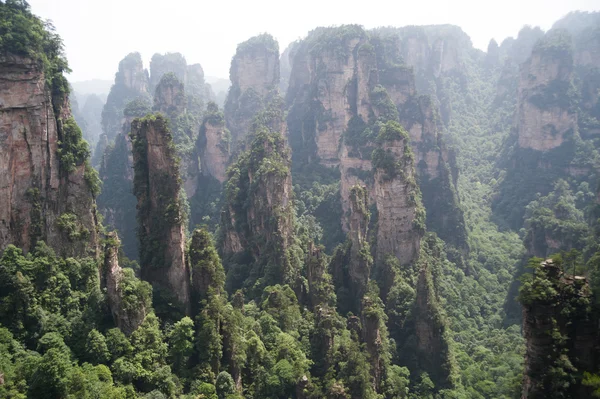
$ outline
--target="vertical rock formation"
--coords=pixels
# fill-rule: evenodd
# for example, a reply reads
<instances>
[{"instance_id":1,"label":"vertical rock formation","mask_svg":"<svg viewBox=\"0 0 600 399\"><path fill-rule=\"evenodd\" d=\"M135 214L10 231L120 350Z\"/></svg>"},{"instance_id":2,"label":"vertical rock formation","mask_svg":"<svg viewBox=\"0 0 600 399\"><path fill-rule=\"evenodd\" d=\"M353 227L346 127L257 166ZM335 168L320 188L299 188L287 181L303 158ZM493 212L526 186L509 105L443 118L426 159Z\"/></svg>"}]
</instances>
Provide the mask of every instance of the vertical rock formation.
<instances>
[{"instance_id":1,"label":"vertical rock formation","mask_svg":"<svg viewBox=\"0 0 600 399\"><path fill-rule=\"evenodd\" d=\"M534 47L531 57L521 66L518 95L517 127L518 143L520 148L541 151L547 151L561 146L565 139L565 135L573 131L577 123L577 114L570 110L571 102L569 93L573 70L573 58L571 44L571 38L566 32L552 31Z\"/></svg>"},{"instance_id":2,"label":"vertical rock formation","mask_svg":"<svg viewBox=\"0 0 600 399\"><path fill-rule=\"evenodd\" d=\"M600 57L594 58L593 54L600 51L600 43L593 40L594 35L588 36L593 29L577 22L570 30L552 29L534 45L530 57L521 65L518 83L518 99L514 131L507 145L506 177L501 182L498 195L494 203L494 212L514 228L521 228L526 206L536 198L537 193L545 195L552 190L557 179L571 179L575 182L594 184L595 157L593 140L600 131L600 125L596 122L600 114L594 104L598 97L597 90L593 94L598 75L597 68L600 64Z\"/></svg>"},{"instance_id":3,"label":"vertical rock formation","mask_svg":"<svg viewBox=\"0 0 600 399\"><path fill-rule=\"evenodd\" d=\"M50 90L46 83L46 78L65 83L63 89L69 91L63 74L50 77L39 62L27 57L4 54L0 58L0 168L3 172L0 176L0 251L9 244L13 244L29 252L37 242L43 240L63 256L75 256L98 255L98 226L96 218L94 197L99 189L97 176L88 163L89 149L83 140L81 131L70 114L68 96Z\"/></svg>"},{"instance_id":4,"label":"vertical rock formation","mask_svg":"<svg viewBox=\"0 0 600 399\"><path fill-rule=\"evenodd\" d=\"M197 144L201 161L201 171L204 176L210 176L222 183L225 181L226 169L229 163L231 138L230 132L226 129L224 116L215 103L210 102L207 107L206 114L200 128L200 133Z\"/></svg>"},{"instance_id":5,"label":"vertical rock formation","mask_svg":"<svg viewBox=\"0 0 600 399\"><path fill-rule=\"evenodd\" d=\"M455 371L446 333L447 327L439 305L432 279L430 267L426 262L421 262L417 281L415 306L414 304L416 345L418 367L428 373L438 388L453 386L452 375Z\"/></svg>"},{"instance_id":6,"label":"vertical rock formation","mask_svg":"<svg viewBox=\"0 0 600 399\"><path fill-rule=\"evenodd\" d=\"M130 136L131 122L136 118L142 117L151 111L150 103L144 99L140 98L127 104L123 111L124 120L121 133L116 136L114 143L108 146L104 154L99 173L103 183L102 193L98 197L98 208L104 219L104 224L108 227L118 231L121 239L123 251L128 258L137 260L139 256L135 211L137 200L133 193L133 179L134 175L132 149Z\"/></svg>"},{"instance_id":7,"label":"vertical rock formation","mask_svg":"<svg viewBox=\"0 0 600 399\"><path fill-rule=\"evenodd\" d=\"M119 265L118 255L120 243L117 233L109 233L106 240L102 280L103 284L106 288L108 303L116 325L127 335L130 335L144 320L151 307L151 289L150 285L135 278L131 269L123 270Z\"/></svg>"},{"instance_id":8,"label":"vertical rock formation","mask_svg":"<svg viewBox=\"0 0 600 399\"><path fill-rule=\"evenodd\" d=\"M263 109L269 103L279 84L280 71L279 56L279 47L277 41L267 33L254 37L238 45L235 56L233 57L230 69L230 76L231 84L224 109L226 124L232 136L232 141L234 145L248 134L251 122L255 115Z\"/></svg>"},{"instance_id":9,"label":"vertical rock formation","mask_svg":"<svg viewBox=\"0 0 600 399\"><path fill-rule=\"evenodd\" d=\"M129 102L139 98L150 98L148 75L143 66L141 55L138 53L129 53L119 64L119 69L115 76L115 82L111 89L102 113L102 127L103 133L107 138L109 143L113 141L117 134L121 133L124 120L123 111L125 107ZM99 164L103 153L103 148L99 148L95 151L100 154L96 157Z\"/></svg>"},{"instance_id":10,"label":"vertical rock formation","mask_svg":"<svg viewBox=\"0 0 600 399\"><path fill-rule=\"evenodd\" d=\"M155 305L158 313L163 312L170 319L174 314L169 315L170 309L159 307L166 306L173 300L175 309L182 313L189 313L190 287L190 278L189 271L184 259L185 247L185 223L187 218L181 196L181 183L177 158L167 120L161 114L134 120L132 124L132 135L134 170L134 193L137 197L138 235L140 242L140 261L142 278L152 284L154 288Z\"/></svg>"},{"instance_id":11,"label":"vertical rock formation","mask_svg":"<svg viewBox=\"0 0 600 399\"><path fill-rule=\"evenodd\" d=\"M180 82L174 73L169 72L163 75L156 88L154 96L154 103L153 110L156 112L161 112L170 119L174 119L185 112L186 108L186 97L183 83Z\"/></svg>"},{"instance_id":12,"label":"vertical rock formation","mask_svg":"<svg viewBox=\"0 0 600 399\"><path fill-rule=\"evenodd\" d=\"M370 218L370 213L368 209L368 194L365 187L353 186L350 191L350 207L349 236L351 244L350 251L350 263L348 267L348 272L352 289L351 294L354 298L361 299L365 293L371 272L371 268L373 260L370 253L370 249L367 238L368 229Z\"/></svg>"},{"instance_id":13,"label":"vertical rock formation","mask_svg":"<svg viewBox=\"0 0 600 399\"><path fill-rule=\"evenodd\" d=\"M173 53L159 54L157 53L152 56L150 63L150 77L149 84L151 93L155 92L163 76L168 73L173 73L180 82L186 82L188 68L186 59L181 53Z\"/></svg>"},{"instance_id":14,"label":"vertical rock formation","mask_svg":"<svg viewBox=\"0 0 600 399\"><path fill-rule=\"evenodd\" d=\"M427 221L428 227L442 236L450 245L464 252L468 249L463 214L459 206L455 186L457 176L452 167L453 155L447 150L440 134L441 128L435 105L427 96L419 96L415 89L415 78L412 70L402 63L403 42L397 37L388 33L369 36L360 26L345 26L338 28L318 29L310 33L309 37L295 46L292 71L287 99L290 109L288 119L289 140L293 150L294 162L300 165L310 165L318 162L321 167L329 168L338 166L341 174L341 198L344 215L348 214L350 204L348 200L350 188L356 184L365 185L369 188L370 203L375 203L374 178L375 173L371 159L372 151L377 147L376 138L382 124L388 121L400 122L410 134L410 142L415 158L414 162L424 196L423 203L433 211ZM448 58L443 68L451 70L458 60ZM343 230L348 231L348 221L346 217L342 222Z\"/></svg>"},{"instance_id":15,"label":"vertical rock formation","mask_svg":"<svg viewBox=\"0 0 600 399\"><path fill-rule=\"evenodd\" d=\"M408 135L398 123L390 122L382 128L379 134L380 147L373 152L373 165L375 172L374 194L378 212L378 225L376 254L378 260L383 260L388 255L392 254L400 260L401 264L409 264L419 255L420 240L425 230L425 211L420 202L420 192L415 180L412 152L410 148Z\"/></svg>"},{"instance_id":16,"label":"vertical rock formation","mask_svg":"<svg viewBox=\"0 0 600 399\"><path fill-rule=\"evenodd\" d=\"M590 305L592 300L589 286L585 277L568 275L562 271L561 266L549 258L535 267L533 276L523 284L519 297L523 307L523 332L526 342L525 371L522 398L552 397L559 395L566 397L591 397L590 388L581 385L582 373L586 371L594 373L598 366L598 349L597 345L598 335L598 316Z\"/></svg>"},{"instance_id":17,"label":"vertical rock formation","mask_svg":"<svg viewBox=\"0 0 600 399\"><path fill-rule=\"evenodd\" d=\"M267 285L281 283L295 284L299 266L293 243L293 209L289 151L280 132L276 130L271 130L267 126L278 123L265 121L269 115L278 114L272 118L281 121L281 110L268 109L254 124L249 149L241 154L237 162L229 169L225 191L225 203L221 225L221 250L225 260L244 253L250 258L241 271L229 269L229 273L241 273L242 281L248 279L253 282L260 278Z\"/></svg>"},{"instance_id":18,"label":"vertical rock formation","mask_svg":"<svg viewBox=\"0 0 600 399\"><path fill-rule=\"evenodd\" d=\"M225 273L219 257L212 243L210 234L205 229L196 229L193 233L187 257L191 275L192 299L192 306L197 308L192 312L197 315L199 306L202 300L206 300L210 294L217 295L221 294L224 288L225 277Z\"/></svg>"}]
</instances>

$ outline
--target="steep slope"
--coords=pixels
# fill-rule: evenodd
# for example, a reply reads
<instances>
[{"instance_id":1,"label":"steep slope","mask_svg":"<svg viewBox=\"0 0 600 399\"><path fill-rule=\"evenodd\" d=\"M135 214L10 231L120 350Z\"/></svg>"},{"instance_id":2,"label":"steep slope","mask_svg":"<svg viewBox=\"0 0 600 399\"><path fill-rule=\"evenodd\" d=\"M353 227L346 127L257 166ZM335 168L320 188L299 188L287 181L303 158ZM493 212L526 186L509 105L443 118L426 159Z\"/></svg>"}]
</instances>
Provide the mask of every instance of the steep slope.
<instances>
[{"instance_id":1,"label":"steep slope","mask_svg":"<svg viewBox=\"0 0 600 399\"><path fill-rule=\"evenodd\" d=\"M167 120L161 114L153 114L133 121L131 134L133 151L134 173L133 187L137 200L138 237L140 241L140 261L142 278L153 285L154 304L158 314L172 320L176 315L189 313L190 299L190 281L189 270L185 261L185 226L187 218L178 166L178 162Z\"/></svg>"},{"instance_id":2,"label":"steep slope","mask_svg":"<svg viewBox=\"0 0 600 399\"><path fill-rule=\"evenodd\" d=\"M45 67L41 60L11 53L2 53L0 60L1 79L0 84L0 167L4 172L0 178L0 249L12 243L27 251L32 250L38 241L44 241L62 255L69 256L98 255L98 228L94 198L99 192L98 176L88 163L89 149L79 128L70 113L68 97L68 85L60 69ZM59 55L47 54L55 62L60 62Z\"/></svg>"},{"instance_id":3,"label":"steep slope","mask_svg":"<svg viewBox=\"0 0 600 399\"><path fill-rule=\"evenodd\" d=\"M279 46L277 42L271 35L263 34L252 38L238 45L236 52L231 62L230 73L231 86L225 103L224 110L226 125L231 133L233 147L249 133L251 123L255 115L263 109L271 100L272 95L276 93L279 83L280 72L279 59Z\"/></svg>"}]
</instances>

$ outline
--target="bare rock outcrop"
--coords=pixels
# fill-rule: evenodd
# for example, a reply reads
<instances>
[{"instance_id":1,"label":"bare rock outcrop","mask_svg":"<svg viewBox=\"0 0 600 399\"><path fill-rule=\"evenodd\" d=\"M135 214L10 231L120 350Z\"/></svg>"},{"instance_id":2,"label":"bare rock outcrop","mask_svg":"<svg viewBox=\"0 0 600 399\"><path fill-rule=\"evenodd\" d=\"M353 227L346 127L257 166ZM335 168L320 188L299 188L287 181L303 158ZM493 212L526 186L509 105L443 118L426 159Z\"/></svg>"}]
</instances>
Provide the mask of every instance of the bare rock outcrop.
<instances>
[{"instance_id":1,"label":"bare rock outcrop","mask_svg":"<svg viewBox=\"0 0 600 399\"><path fill-rule=\"evenodd\" d=\"M184 113L186 109L186 97L183 83L181 83L174 73L167 73L163 75L156 88L154 96L154 103L153 110L156 112L160 112L172 119Z\"/></svg>"},{"instance_id":2,"label":"bare rock outcrop","mask_svg":"<svg viewBox=\"0 0 600 399\"><path fill-rule=\"evenodd\" d=\"M223 114L215 103L210 102L207 107L206 114L200 127L200 132L197 145L201 161L201 171L204 176L212 176L221 183L225 182L226 174L226 169L229 163L230 155L231 136L225 125L225 119Z\"/></svg>"},{"instance_id":3,"label":"bare rock outcrop","mask_svg":"<svg viewBox=\"0 0 600 399\"><path fill-rule=\"evenodd\" d=\"M271 99L272 95L277 92L280 78L279 49L278 43L271 35L263 34L254 37L238 45L236 53L233 58L230 69L230 75L231 85L224 108L226 124L232 136L232 141L234 145L249 133L252 120L256 114L262 110Z\"/></svg>"},{"instance_id":4,"label":"bare rock outcrop","mask_svg":"<svg viewBox=\"0 0 600 399\"><path fill-rule=\"evenodd\" d=\"M83 139L80 131L70 113L67 96L53 95L47 86L45 72L39 63L25 57L6 55L0 57L0 168L3 172L0 176L0 250L12 243L27 252L39 241L43 240L63 256L98 256L98 226L95 210L95 179L88 162L87 145L85 151L75 151L72 146L78 146Z\"/></svg>"},{"instance_id":5,"label":"bare rock outcrop","mask_svg":"<svg viewBox=\"0 0 600 399\"><path fill-rule=\"evenodd\" d=\"M173 295L178 310L189 314L190 294L190 274L184 258L185 254L185 214L182 195L182 187L177 158L167 120L161 114L153 114L141 119L135 119L132 124L132 135L134 170L134 193L137 197L138 235L140 242L140 261L142 278L154 286L154 295L166 301Z\"/></svg>"},{"instance_id":6,"label":"bare rock outcrop","mask_svg":"<svg viewBox=\"0 0 600 399\"><path fill-rule=\"evenodd\" d=\"M577 123L577 114L571 110L569 90L573 76L573 58L569 34L562 31L551 31L534 47L530 58L521 66L518 93L517 124L518 144L520 148L531 149L538 151L547 151L561 146L569 132L573 133Z\"/></svg>"},{"instance_id":7,"label":"bare rock outcrop","mask_svg":"<svg viewBox=\"0 0 600 399\"><path fill-rule=\"evenodd\" d=\"M375 171L374 195L378 213L378 225L376 254L378 259L383 260L388 255L393 255L399 259L402 264L409 264L416 259L419 253L421 239L425 230L425 212L420 203L420 192L415 180L413 158L406 132L396 123L390 123L382 129L379 135L381 143L379 148L373 153L373 164Z\"/></svg>"},{"instance_id":8,"label":"bare rock outcrop","mask_svg":"<svg viewBox=\"0 0 600 399\"><path fill-rule=\"evenodd\" d=\"M598 349L597 345L598 335L598 315L590 305L591 297L590 287L585 277L569 275L563 272L559 264L555 263L552 259L547 259L538 266L530 283L520 293L523 315L523 334L526 341L525 367L522 398L545 397L558 394L568 397L591 397L590 388L582 385L580 377L584 371L593 372L597 369ZM572 376L567 384L563 384L560 375L552 371L558 369ZM539 295L541 289L547 294Z\"/></svg>"},{"instance_id":9,"label":"bare rock outcrop","mask_svg":"<svg viewBox=\"0 0 600 399\"><path fill-rule=\"evenodd\" d=\"M151 307L151 288L148 284L137 279L133 276L133 270L129 269L125 271L120 267L119 262L118 255L120 243L117 233L113 232L108 234L106 242L103 269L102 280L103 284L106 288L108 303L116 325L122 331L127 335L129 335L138 328L144 320Z\"/></svg>"}]
</instances>

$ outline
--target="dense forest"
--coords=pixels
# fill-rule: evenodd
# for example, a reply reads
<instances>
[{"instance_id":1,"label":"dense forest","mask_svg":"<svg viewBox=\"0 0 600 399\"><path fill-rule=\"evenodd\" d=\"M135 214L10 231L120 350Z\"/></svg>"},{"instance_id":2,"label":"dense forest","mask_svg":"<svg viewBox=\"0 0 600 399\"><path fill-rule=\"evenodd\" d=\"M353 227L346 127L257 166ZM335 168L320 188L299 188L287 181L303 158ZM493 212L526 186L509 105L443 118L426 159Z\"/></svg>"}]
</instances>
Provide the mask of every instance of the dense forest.
<instances>
[{"instance_id":1,"label":"dense forest","mask_svg":"<svg viewBox=\"0 0 600 399\"><path fill-rule=\"evenodd\" d=\"M65 75L70 71L61 38L51 23L41 20L24 0L0 0L0 398L381 399L600 398L600 57L600 12L571 12L547 31L525 25L516 37L490 42L487 51L477 50L460 27L449 25L366 28L356 25L316 28L283 49L270 33L259 34L238 45L229 70L230 85L226 97L215 94L200 64L189 64L182 53L154 54L147 68L133 47L117 66L110 93L74 93Z\"/></svg>"}]
</instances>

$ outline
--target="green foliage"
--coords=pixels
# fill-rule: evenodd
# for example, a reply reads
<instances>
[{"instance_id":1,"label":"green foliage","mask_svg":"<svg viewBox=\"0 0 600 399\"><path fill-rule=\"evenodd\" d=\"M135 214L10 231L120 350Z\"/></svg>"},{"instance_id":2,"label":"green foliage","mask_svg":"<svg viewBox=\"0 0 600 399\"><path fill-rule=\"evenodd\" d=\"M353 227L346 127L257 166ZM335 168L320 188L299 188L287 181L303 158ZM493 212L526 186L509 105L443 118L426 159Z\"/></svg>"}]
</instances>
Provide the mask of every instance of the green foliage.
<instances>
[{"instance_id":1,"label":"green foliage","mask_svg":"<svg viewBox=\"0 0 600 399\"><path fill-rule=\"evenodd\" d=\"M90 234L89 230L84 226L77 220L77 215L70 213L64 213L58 218L57 223L58 228L67 236L69 240L73 241L84 240L88 238Z\"/></svg>"},{"instance_id":2,"label":"green foliage","mask_svg":"<svg viewBox=\"0 0 600 399\"><path fill-rule=\"evenodd\" d=\"M90 154L88 143L83 138L81 130L77 125L73 117L71 117L62 123L61 135L59 137L59 146L58 153L61 170L67 173L71 173L75 171L77 167L83 164L89 158ZM96 180L92 183L97 185Z\"/></svg>"}]
</instances>

